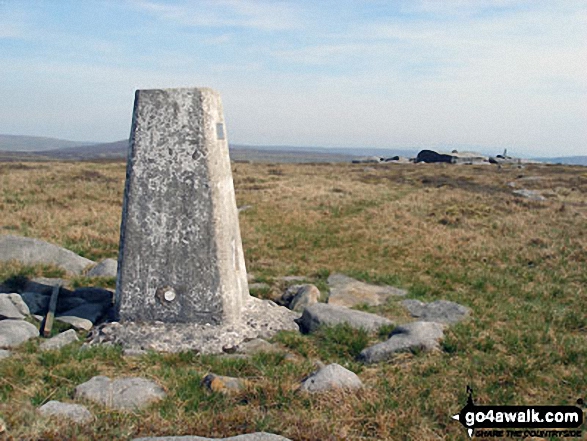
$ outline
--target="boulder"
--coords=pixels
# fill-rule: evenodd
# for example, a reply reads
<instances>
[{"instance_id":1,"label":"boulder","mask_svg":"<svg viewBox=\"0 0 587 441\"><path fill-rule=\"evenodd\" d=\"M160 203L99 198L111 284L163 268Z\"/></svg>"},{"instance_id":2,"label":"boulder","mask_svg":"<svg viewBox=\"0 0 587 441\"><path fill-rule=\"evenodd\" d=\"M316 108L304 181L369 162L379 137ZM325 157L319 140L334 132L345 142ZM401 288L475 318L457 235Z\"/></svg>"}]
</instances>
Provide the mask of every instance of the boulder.
<instances>
[{"instance_id":1,"label":"boulder","mask_svg":"<svg viewBox=\"0 0 587 441\"><path fill-rule=\"evenodd\" d=\"M340 324L347 324L352 327L357 329L362 328L368 331L375 331L381 327L387 325L393 325L392 321L384 317L369 313L350 309L342 306L321 303L317 303L306 308L298 322L302 331L308 333L313 332L322 326L334 326Z\"/></svg>"},{"instance_id":2,"label":"boulder","mask_svg":"<svg viewBox=\"0 0 587 441\"><path fill-rule=\"evenodd\" d=\"M318 302L321 294L317 287L311 284L306 284L302 285L293 285L287 288L281 297L278 302L281 305L285 306L291 310L302 312L305 307Z\"/></svg>"},{"instance_id":3,"label":"boulder","mask_svg":"<svg viewBox=\"0 0 587 441\"><path fill-rule=\"evenodd\" d=\"M227 376L223 376L210 373L202 380L202 384L211 391L216 392L228 393L233 392L238 392L243 390L246 385L246 382L238 378L231 377Z\"/></svg>"},{"instance_id":4,"label":"boulder","mask_svg":"<svg viewBox=\"0 0 587 441\"><path fill-rule=\"evenodd\" d=\"M104 376L97 376L84 383L76 387L75 392L75 397L89 400L113 409L126 410L135 410L146 406L165 397L166 395L162 388L152 381L143 378L137 377L122 378L113 380Z\"/></svg>"},{"instance_id":5,"label":"boulder","mask_svg":"<svg viewBox=\"0 0 587 441\"><path fill-rule=\"evenodd\" d=\"M174 436L158 437L136 438L131 441L291 441L290 439L277 435L264 432L255 432L257 433L244 434L226 438L211 438L195 436Z\"/></svg>"},{"instance_id":6,"label":"boulder","mask_svg":"<svg viewBox=\"0 0 587 441\"><path fill-rule=\"evenodd\" d=\"M333 363L324 367L312 374L302 382L300 389L302 391L313 393L320 392L326 392L335 389L345 389L354 390L362 388L363 385L359 377L353 372L335 363Z\"/></svg>"},{"instance_id":7,"label":"boulder","mask_svg":"<svg viewBox=\"0 0 587 441\"><path fill-rule=\"evenodd\" d=\"M59 349L73 342L80 341L75 330L70 329L63 332L41 343L40 348L43 351Z\"/></svg>"},{"instance_id":8,"label":"boulder","mask_svg":"<svg viewBox=\"0 0 587 441\"><path fill-rule=\"evenodd\" d=\"M21 320L26 317L21 313L10 299L5 295L0 295L0 320L8 319Z\"/></svg>"},{"instance_id":9,"label":"boulder","mask_svg":"<svg viewBox=\"0 0 587 441\"><path fill-rule=\"evenodd\" d=\"M27 341L32 338L39 337L39 330L33 325L23 320L2 320L0 323L0 348L14 348Z\"/></svg>"},{"instance_id":10,"label":"boulder","mask_svg":"<svg viewBox=\"0 0 587 441\"><path fill-rule=\"evenodd\" d=\"M342 274L334 274L329 276L328 283L330 290L330 294L328 300L329 304L350 307L362 304L366 304L372 306L378 306L383 304L391 297L401 297L406 295L408 291L390 286L380 286L368 284L357 280Z\"/></svg>"},{"instance_id":11,"label":"boulder","mask_svg":"<svg viewBox=\"0 0 587 441\"><path fill-rule=\"evenodd\" d=\"M38 409L40 414L47 417L53 417L64 418L80 424L91 422L94 418L88 409L84 406L78 404L64 403L57 401L49 401Z\"/></svg>"},{"instance_id":12,"label":"boulder","mask_svg":"<svg viewBox=\"0 0 587 441\"><path fill-rule=\"evenodd\" d=\"M117 277L117 267L118 263L116 259L108 258L103 260L94 267L89 270L86 274L89 277Z\"/></svg>"},{"instance_id":13,"label":"boulder","mask_svg":"<svg viewBox=\"0 0 587 441\"><path fill-rule=\"evenodd\" d=\"M19 312L24 316L28 316L31 314L29 309L27 305L22 298L20 294L16 293L5 293L7 294L0 295L0 297L4 296L9 299Z\"/></svg>"},{"instance_id":14,"label":"boulder","mask_svg":"<svg viewBox=\"0 0 587 441\"><path fill-rule=\"evenodd\" d=\"M71 251L53 244L37 239L25 237L9 235L4 235L0 237L0 261L4 261L17 260L27 265L44 264L52 264L57 266L72 274L79 275L89 265L94 263L90 260L78 255Z\"/></svg>"},{"instance_id":15,"label":"boulder","mask_svg":"<svg viewBox=\"0 0 587 441\"><path fill-rule=\"evenodd\" d=\"M54 320L71 325L74 329L78 330L89 331L93 328L93 323L89 320L83 318L72 316L59 316L54 318L56 319Z\"/></svg>"},{"instance_id":16,"label":"boulder","mask_svg":"<svg viewBox=\"0 0 587 441\"><path fill-rule=\"evenodd\" d=\"M470 313L470 309L464 306L454 302L443 300L434 301L428 304L414 299L407 299L402 301L402 305L408 310L413 317L417 318L421 321L444 323L456 323L466 318Z\"/></svg>"},{"instance_id":17,"label":"boulder","mask_svg":"<svg viewBox=\"0 0 587 441\"><path fill-rule=\"evenodd\" d=\"M445 325L438 323L417 321L400 326L393 330L388 340L364 349L359 355L359 359L366 363L375 363L389 359L395 354L399 352L406 352L418 350L431 351L439 348L439 340L444 337L443 329Z\"/></svg>"}]
</instances>

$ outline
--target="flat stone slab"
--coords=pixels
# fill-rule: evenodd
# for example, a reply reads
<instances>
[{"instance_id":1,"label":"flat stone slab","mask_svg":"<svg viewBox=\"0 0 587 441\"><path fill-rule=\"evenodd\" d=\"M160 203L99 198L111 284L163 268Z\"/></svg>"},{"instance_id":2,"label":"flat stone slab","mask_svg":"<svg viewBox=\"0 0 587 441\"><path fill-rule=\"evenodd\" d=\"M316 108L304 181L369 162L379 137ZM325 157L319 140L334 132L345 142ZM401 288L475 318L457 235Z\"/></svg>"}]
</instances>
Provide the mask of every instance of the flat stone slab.
<instances>
[{"instance_id":1,"label":"flat stone slab","mask_svg":"<svg viewBox=\"0 0 587 441\"><path fill-rule=\"evenodd\" d=\"M330 288L330 294L328 300L329 304L349 307L353 307L362 304L366 304L372 306L378 306L384 304L390 297L402 297L406 295L408 291L391 286L381 286L368 284L357 280L342 274L334 274L329 276L328 280L328 284Z\"/></svg>"},{"instance_id":2,"label":"flat stone slab","mask_svg":"<svg viewBox=\"0 0 587 441\"><path fill-rule=\"evenodd\" d=\"M92 422L94 418L90 411L85 406L77 404L65 403L57 401L49 401L38 409L40 414L47 417L55 417L64 418L80 424Z\"/></svg>"},{"instance_id":3,"label":"flat stone slab","mask_svg":"<svg viewBox=\"0 0 587 441\"><path fill-rule=\"evenodd\" d=\"M412 299L407 299L402 301L402 305L409 311L412 316L419 319L419 321L426 321L451 324L456 323L467 318L470 313L470 309L464 306L454 302L443 300L435 301L427 304L418 300Z\"/></svg>"},{"instance_id":4,"label":"flat stone slab","mask_svg":"<svg viewBox=\"0 0 587 441\"><path fill-rule=\"evenodd\" d=\"M202 324L165 323L161 322L151 323L117 322L104 324L96 333L92 339L93 344L109 342L120 344L125 348L151 350L162 352L198 351L203 354L212 354L225 353L224 348L231 347L235 348L245 341L257 338L269 339L280 330L300 331L295 321L300 315L268 300L262 300L251 297L244 305L242 313L242 319L236 323L229 323L219 326Z\"/></svg>"},{"instance_id":5,"label":"flat stone slab","mask_svg":"<svg viewBox=\"0 0 587 441\"><path fill-rule=\"evenodd\" d=\"M17 308L14 304L8 297L7 295L0 295L0 320L8 319L21 320L25 318L25 317Z\"/></svg>"},{"instance_id":6,"label":"flat stone slab","mask_svg":"<svg viewBox=\"0 0 587 441\"><path fill-rule=\"evenodd\" d=\"M387 325L393 325L392 321L384 317L369 313L350 309L343 306L320 303L316 303L306 308L298 322L302 331L308 333L314 332L322 326L333 326L341 324L347 324L354 328L361 328L371 332L377 330L381 327Z\"/></svg>"},{"instance_id":7,"label":"flat stone slab","mask_svg":"<svg viewBox=\"0 0 587 441\"><path fill-rule=\"evenodd\" d=\"M111 258L107 258L98 263L95 267L91 268L86 274L86 276L91 277L116 277L117 273L117 267L118 263L117 260Z\"/></svg>"},{"instance_id":8,"label":"flat stone slab","mask_svg":"<svg viewBox=\"0 0 587 441\"><path fill-rule=\"evenodd\" d=\"M71 251L56 245L37 239L25 237L9 235L2 235L0 238L0 261L5 261L16 260L28 265L43 264L52 264L57 266L72 274L80 275L87 266L93 264L94 262L78 255Z\"/></svg>"},{"instance_id":9,"label":"flat stone slab","mask_svg":"<svg viewBox=\"0 0 587 441\"><path fill-rule=\"evenodd\" d=\"M2 320L0 323L0 348L11 349L9 348L14 348L31 339L39 336L39 330L33 325L23 320Z\"/></svg>"},{"instance_id":10,"label":"flat stone slab","mask_svg":"<svg viewBox=\"0 0 587 441\"><path fill-rule=\"evenodd\" d=\"M92 329L93 325L92 321L83 318L72 316L59 316L54 319L60 322L65 323L70 325L77 330L81 330L88 331Z\"/></svg>"},{"instance_id":11,"label":"flat stone slab","mask_svg":"<svg viewBox=\"0 0 587 441\"><path fill-rule=\"evenodd\" d=\"M353 372L345 368L338 364L334 363L322 368L308 377L302 383L300 389L302 391L313 393L320 392L325 392L336 389L341 389L356 390L362 388L363 385L359 377Z\"/></svg>"},{"instance_id":12,"label":"flat stone slab","mask_svg":"<svg viewBox=\"0 0 587 441\"><path fill-rule=\"evenodd\" d=\"M257 433L244 434L226 438L211 438L195 436L178 436L156 437L136 438L131 441L293 441L289 439L278 435L262 432L255 432Z\"/></svg>"},{"instance_id":13,"label":"flat stone slab","mask_svg":"<svg viewBox=\"0 0 587 441\"><path fill-rule=\"evenodd\" d=\"M427 322L417 321L400 326L393 330L388 340L364 349L359 355L359 359L366 363L375 363L387 360L393 357L397 352L407 352L417 350L431 351L439 349L439 342L444 336L444 324L432 322Z\"/></svg>"},{"instance_id":14,"label":"flat stone slab","mask_svg":"<svg viewBox=\"0 0 587 441\"><path fill-rule=\"evenodd\" d=\"M79 341L77 334L74 330L70 329L63 332L47 340L43 341L40 345L40 350L45 351L50 350L54 350L59 349L69 344Z\"/></svg>"},{"instance_id":15,"label":"flat stone slab","mask_svg":"<svg viewBox=\"0 0 587 441\"><path fill-rule=\"evenodd\" d=\"M128 410L132 410L144 407L154 402L164 398L166 395L162 388L152 381L140 377L122 378L113 380L104 376L97 376L84 383L76 387L75 392L75 397L86 399L113 409Z\"/></svg>"}]
</instances>

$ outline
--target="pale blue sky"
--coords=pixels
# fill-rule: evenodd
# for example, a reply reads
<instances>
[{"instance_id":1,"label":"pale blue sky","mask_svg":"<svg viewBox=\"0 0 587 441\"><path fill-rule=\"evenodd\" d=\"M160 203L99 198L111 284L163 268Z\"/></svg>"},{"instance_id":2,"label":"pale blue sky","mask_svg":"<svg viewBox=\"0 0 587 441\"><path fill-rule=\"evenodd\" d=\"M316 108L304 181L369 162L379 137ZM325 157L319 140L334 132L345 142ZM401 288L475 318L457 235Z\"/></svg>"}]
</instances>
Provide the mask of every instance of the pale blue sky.
<instances>
[{"instance_id":1,"label":"pale blue sky","mask_svg":"<svg viewBox=\"0 0 587 441\"><path fill-rule=\"evenodd\" d=\"M526 1L494 0L334 1L164 0L0 0L0 133L59 137L73 140L112 141L128 137L135 89L207 86L222 92L230 143L314 146L408 148L469 145L497 153L504 147L519 155L587 155L587 1L573 0Z\"/></svg>"}]
</instances>

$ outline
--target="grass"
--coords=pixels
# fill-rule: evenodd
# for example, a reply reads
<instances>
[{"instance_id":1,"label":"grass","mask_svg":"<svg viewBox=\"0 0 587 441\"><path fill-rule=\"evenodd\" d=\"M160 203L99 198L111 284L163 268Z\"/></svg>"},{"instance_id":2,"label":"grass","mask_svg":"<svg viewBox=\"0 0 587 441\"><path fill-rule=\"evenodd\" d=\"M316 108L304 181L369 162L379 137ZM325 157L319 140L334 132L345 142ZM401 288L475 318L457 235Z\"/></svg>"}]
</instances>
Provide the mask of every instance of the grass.
<instances>
[{"instance_id":1,"label":"grass","mask_svg":"<svg viewBox=\"0 0 587 441\"><path fill-rule=\"evenodd\" d=\"M253 206L239 215L247 269L272 288L256 293L263 297L285 288L278 277L303 274L325 294L328 275L338 271L371 283L395 285L409 290L409 297L428 301L450 299L472 308L472 319L449 328L439 354L403 354L385 363L365 366L354 359L364 346L384 339L391 327L374 336L337 326L308 336L285 331L274 338L297 358L265 353L245 360L183 353L124 357L118 347L81 348L81 342L57 352L39 353L36 341L21 346L11 358L0 361L0 412L13 439L127 439L140 436L191 434L219 438L263 429L296 440L435 439L469 439L460 425L450 419L466 402L466 385L473 387L477 401L484 404L572 404L587 395L587 182L583 167L530 165L523 169L503 167L393 164L367 168L349 164L233 164L237 204ZM0 232L40 238L66 247L94 260L117 256L125 163L27 163L25 167L0 167ZM166 400L140 412L115 412L89 403L97 421L79 427L59 421L41 420L34 409L51 398L71 402L75 386L97 374L112 376L139 375L156 380L168 393ZM341 363L358 373L366 387L362 392L307 396L296 391L300 381L315 369L314 361ZM209 372L248 378L247 388L233 395L208 393L200 381ZM65 277L55 267L27 267L14 263L0 264L0 276L15 285L32 276ZM358 306L403 322L409 318L394 300L379 307ZM543 202L534 202L512 195L511 181L519 188L539 190L548 198ZM71 278L74 287L92 283L113 288L114 280Z\"/></svg>"}]
</instances>

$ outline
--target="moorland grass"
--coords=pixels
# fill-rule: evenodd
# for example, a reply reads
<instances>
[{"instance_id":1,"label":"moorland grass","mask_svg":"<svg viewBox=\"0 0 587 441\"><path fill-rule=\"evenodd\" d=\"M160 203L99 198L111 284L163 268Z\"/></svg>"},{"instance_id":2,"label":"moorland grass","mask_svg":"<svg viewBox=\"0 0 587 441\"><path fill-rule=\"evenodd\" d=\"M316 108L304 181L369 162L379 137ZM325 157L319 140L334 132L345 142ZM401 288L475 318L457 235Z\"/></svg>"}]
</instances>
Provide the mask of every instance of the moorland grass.
<instances>
[{"instance_id":1,"label":"moorland grass","mask_svg":"<svg viewBox=\"0 0 587 441\"><path fill-rule=\"evenodd\" d=\"M374 167L346 164L236 164L232 167L238 205L253 206L239 215L247 269L273 289L256 293L268 298L286 287L277 278L287 275L304 275L326 295L328 274L341 272L371 283L392 284L408 289L409 297L429 301L446 298L472 308L472 318L451 327L442 343L442 352L401 354L388 362L363 366L353 358L366 345L382 340L391 329L373 336L338 326L309 336L284 332L274 338L297 357L263 353L248 359L202 356L192 353L124 357L118 347L81 348L81 342L59 351L38 352L38 341L25 344L10 358L0 361L0 413L13 439L127 439L138 436L191 434L218 437L263 430L298 440L381 439L466 440L466 432L450 416L458 412L466 401L466 385L473 387L477 401L486 404L572 404L587 395L587 171L582 167L535 165L513 167L392 164ZM28 163L0 166L0 228L3 234L17 234L49 240L94 260L117 256L125 165L121 163ZM51 399L71 401L75 386L97 374L112 376L139 375L156 380L168 393L167 399L143 411L117 412L88 403L97 420L79 428L62 421L44 421L37 416L34 408ZM301 380L315 369L315 360L340 363L358 372L366 387L362 392L308 396L295 391ZM206 392L200 382L208 372L248 378L246 389L233 395ZM66 274L53 267L27 267L13 262L0 265L0 276L14 283L33 276L62 277ZM394 301L379 307L358 307L403 322L410 318ZM542 190L547 199L541 203L512 195L512 187ZM79 277L70 281L76 286L95 284L112 287L114 281Z\"/></svg>"}]
</instances>

